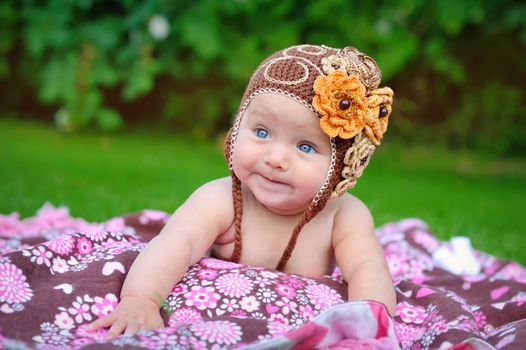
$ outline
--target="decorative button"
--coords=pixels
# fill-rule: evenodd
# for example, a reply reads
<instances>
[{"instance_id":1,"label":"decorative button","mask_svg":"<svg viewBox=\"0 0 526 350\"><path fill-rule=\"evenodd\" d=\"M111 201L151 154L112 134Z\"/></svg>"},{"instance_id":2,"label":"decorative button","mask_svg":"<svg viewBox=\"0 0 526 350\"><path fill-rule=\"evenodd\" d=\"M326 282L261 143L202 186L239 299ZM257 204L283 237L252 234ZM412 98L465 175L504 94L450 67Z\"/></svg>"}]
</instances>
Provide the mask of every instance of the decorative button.
<instances>
[{"instance_id":1,"label":"decorative button","mask_svg":"<svg viewBox=\"0 0 526 350\"><path fill-rule=\"evenodd\" d=\"M351 105L351 101L347 99L342 99L344 100L341 100L339 105L341 110L345 110L349 109Z\"/></svg>"},{"instance_id":2,"label":"decorative button","mask_svg":"<svg viewBox=\"0 0 526 350\"><path fill-rule=\"evenodd\" d=\"M383 118L387 116L389 114L389 110L386 108L388 107L382 106L379 111L379 118ZM340 104L341 106L341 103Z\"/></svg>"}]
</instances>

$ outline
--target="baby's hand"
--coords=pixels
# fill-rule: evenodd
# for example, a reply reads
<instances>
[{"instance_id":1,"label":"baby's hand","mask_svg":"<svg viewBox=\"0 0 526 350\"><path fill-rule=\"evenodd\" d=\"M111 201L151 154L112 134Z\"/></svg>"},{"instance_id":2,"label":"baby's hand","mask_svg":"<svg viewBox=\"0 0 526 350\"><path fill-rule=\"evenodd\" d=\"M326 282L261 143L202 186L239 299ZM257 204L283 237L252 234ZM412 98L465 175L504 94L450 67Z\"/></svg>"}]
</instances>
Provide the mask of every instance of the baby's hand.
<instances>
[{"instance_id":1,"label":"baby's hand","mask_svg":"<svg viewBox=\"0 0 526 350\"><path fill-rule=\"evenodd\" d=\"M88 325L88 330L93 331L102 328L111 326L108 332L108 337L112 338L117 336L124 332L124 334L133 334L141 331L145 331L160 328L164 326L160 313L159 306L155 303L147 299L130 296L123 298L113 312L106 316L102 317Z\"/></svg>"}]
</instances>

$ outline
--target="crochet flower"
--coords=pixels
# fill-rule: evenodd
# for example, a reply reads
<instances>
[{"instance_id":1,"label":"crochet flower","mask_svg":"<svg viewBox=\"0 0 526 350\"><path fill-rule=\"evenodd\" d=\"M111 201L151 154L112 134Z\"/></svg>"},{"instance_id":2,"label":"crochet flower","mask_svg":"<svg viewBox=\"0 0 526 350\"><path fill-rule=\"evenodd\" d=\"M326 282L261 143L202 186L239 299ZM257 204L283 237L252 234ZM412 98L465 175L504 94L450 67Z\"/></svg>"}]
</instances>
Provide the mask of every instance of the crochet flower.
<instances>
[{"instance_id":1,"label":"crochet flower","mask_svg":"<svg viewBox=\"0 0 526 350\"><path fill-rule=\"evenodd\" d=\"M325 133L331 137L339 136L340 138L347 139L351 138L361 131L362 131L366 124L365 120L367 111L368 102L366 96L366 90L364 86L356 75L347 76L347 73L340 70L336 70L327 76L323 75L319 76L314 83L314 90L315 94L312 104L316 111L322 115L320 122L320 127Z\"/></svg>"},{"instance_id":2,"label":"crochet flower","mask_svg":"<svg viewBox=\"0 0 526 350\"><path fill-rule=\"evenodd\" d=\"M349 66L349 62L343 57L342 57L335 55L331 55L333 56L326 57L321 60L322 69L324 73L328 75L332 73L337 70L342 70L343 72L347 72L347 67Z\"/></svg>"},{"instance_id":3,"label":"crochet flower","mask_svg":"<svg viewBox=\"0 0 526 350\"><path fill-rule=\"evenodd\" d=\"M367 98L368 102L368 107L365 120L366 124L364 131L365 134L375 145L379 145L382 138L387 128L389 116L392 109L393 95L393 91L387 87L373 90Z\"/></svg>"}]
</instances>

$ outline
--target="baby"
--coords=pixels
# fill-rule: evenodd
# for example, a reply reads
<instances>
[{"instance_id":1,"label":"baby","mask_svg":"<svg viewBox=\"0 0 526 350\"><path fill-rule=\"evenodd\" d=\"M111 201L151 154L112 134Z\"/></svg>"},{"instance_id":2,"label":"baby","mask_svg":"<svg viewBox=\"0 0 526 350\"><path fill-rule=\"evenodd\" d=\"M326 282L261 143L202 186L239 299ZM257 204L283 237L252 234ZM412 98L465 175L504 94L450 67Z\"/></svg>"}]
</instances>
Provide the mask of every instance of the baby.
<instances>
[{"instance_id":1,"label":"baby","mask_svg":"<svg viewBox=\"0 0 526 350\"><path fill-rule=\"evenodd\" d=\"M225 154L232 176L211 181L196 190L174 213L159 235L152 239L133 264L123 285L120 303L112 313L91 323L90 329L110 327L108 335L130 334L163 326L160 310L162 303L190 266L208 254L219 258L315 278L331 272L335 263L340 267L348 288L348 300L375 300L384 304L392 315L396 304L394 289L381 246L375 237L373 219L367 207L357 198L347 193L361 175L387 127L393 96L391 88L378 88L381 76L378 66L372 58L351 47L336 49L323 46L301 45L281 50L263 61L252 76L242 100L236 118L225 143Z\"/></svg>"}]
</instances>

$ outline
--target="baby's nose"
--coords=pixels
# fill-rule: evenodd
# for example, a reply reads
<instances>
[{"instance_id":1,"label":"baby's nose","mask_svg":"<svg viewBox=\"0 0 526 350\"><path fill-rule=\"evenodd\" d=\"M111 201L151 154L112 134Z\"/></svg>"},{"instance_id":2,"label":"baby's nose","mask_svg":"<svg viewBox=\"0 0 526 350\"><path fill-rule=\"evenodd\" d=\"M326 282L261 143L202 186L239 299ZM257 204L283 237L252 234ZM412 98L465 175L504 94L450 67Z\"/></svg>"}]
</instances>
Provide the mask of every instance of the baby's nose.
<instances>
[{"instance_id":1,"label":"baby's nose","mask_svg":"<svg viewBox=\"0 0 526 350\"><path fill-rule=\"evenodd\" d=\"M265 155L265 159L264 160L267 165L273 168L283 170L288 170L289 158L287 152L283 148L279 147L271 147Z\"/></svg>"}]
</instances>

